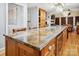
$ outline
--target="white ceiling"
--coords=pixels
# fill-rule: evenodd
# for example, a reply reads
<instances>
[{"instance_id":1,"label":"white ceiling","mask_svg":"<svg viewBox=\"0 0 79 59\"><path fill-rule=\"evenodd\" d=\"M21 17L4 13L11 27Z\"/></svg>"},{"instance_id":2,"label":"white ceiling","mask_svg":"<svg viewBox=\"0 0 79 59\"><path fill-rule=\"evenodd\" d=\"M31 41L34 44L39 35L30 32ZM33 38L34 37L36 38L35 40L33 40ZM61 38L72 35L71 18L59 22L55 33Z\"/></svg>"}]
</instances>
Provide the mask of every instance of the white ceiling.
<instances>
[{"instance_id":1,"label":"white ceiling","mask_svg":"<svg viewBox=\"0 0 79 59\"><path fill-rule=\"evenodd\" d=\"M28 3L27 6L28 4L28 8L35 7L43 8L44 9L48 11L55 11L55 7L53 7L53 4L55 3ZM72 9L79 9L79 3L63 3L66 5L63 7L67 8Z\"/></svg>"}]
</instances>

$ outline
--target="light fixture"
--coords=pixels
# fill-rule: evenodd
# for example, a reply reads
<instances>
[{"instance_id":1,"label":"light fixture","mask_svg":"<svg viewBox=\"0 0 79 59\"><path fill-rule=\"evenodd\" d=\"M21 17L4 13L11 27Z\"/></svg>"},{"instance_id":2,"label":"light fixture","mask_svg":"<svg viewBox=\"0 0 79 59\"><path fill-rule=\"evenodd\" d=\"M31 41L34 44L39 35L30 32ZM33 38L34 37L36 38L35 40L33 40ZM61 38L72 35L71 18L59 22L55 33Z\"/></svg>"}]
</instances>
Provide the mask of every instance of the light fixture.
<instances>
[{"instance_id":1,"label":"light fixture","mask_svg":"<svg viewBox=\"0 0 79 59\"><path fill-rule=\"evenodd\" d=\"M65 7L65 3L54 3L53 5L55 6L57 11L63 12L65 15L69 16L71 14L71 10L70 9Z\"/></svg>"}]
</instances>

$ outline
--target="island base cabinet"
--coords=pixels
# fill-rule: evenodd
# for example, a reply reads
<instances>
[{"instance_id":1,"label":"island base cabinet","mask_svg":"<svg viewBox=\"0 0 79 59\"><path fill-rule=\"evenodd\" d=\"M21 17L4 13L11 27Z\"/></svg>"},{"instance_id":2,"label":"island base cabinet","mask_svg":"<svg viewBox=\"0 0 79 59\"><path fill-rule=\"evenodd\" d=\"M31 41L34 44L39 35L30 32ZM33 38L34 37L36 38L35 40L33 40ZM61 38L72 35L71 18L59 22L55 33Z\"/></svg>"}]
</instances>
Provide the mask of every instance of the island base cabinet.
<instances>
[{"instance_id":1,"label":"island base cabinet","mask_svg":"<svg viewBox=\"0 0 79 59\"><path fill-rule=\"evenodd\" d=\"M37 48L30 45L24 43L20 41L17 41L17 40L7 36L5 36L6 41L5 39L6 43L6 51L5 49L6 53L6 56L61 56L62 52L62 48L63 42L65 42L67 39L66 40L67 36L67 30L65 30L58 35L58 36L53 39L44 47L42 48L44 49L39 50L41 49L37 49Z\"/></svg>"},{"instance_id":2,"label":"island base cabinet","mask_svg":"<svg viewBox=\"0 0 79 59\"><path fill-rule=\"evenodd\" d=\"M34 49L24 45L20 43L18 43L18 51L17 49L18 53L18 56L39 56L41 54L39 53L40 51Z\"/></svg>"},{"instance_id":3,"label":"island base cabinet","mask_svg":"<svg viewBox=\"0 0 79 59\"><path fill-rule=\"evenodd\" d=\"M5 51L6 51L5 55L8 56L39 56L40 55L39 51L34 49L27 46L22 43L20 43L13 39L9 37L5 37L6 41L5 39L6 47Z\"/></svg>"},{"instance_id":4,"label":"island base cabinet","mask_svg":"<svg viewBox=\"0 0 79 59\"><path fill-rule=\"evenodd\" d=\"M47 46L41 50L41 55L44 56L55 56L56 55L55 51L57 51L55 49L56 45L55 47L56 43L56 39L54 39L50 42L49 42Z\"/></svg>"},{"instance_id":5,"label":"island base cabinet","mask_svg":"<svg viewBox=\"0 0 79 59\"><path fill-rule=\"evenodd\" d=\"M57 56L61 56L62 52L62 48L63 42L63 34L62 33L57 37L56 44L56 54Z\"/></svg>"},{"instance_id":6,"label":"island base cabinet","mask_svg":"<svg viewBox=\"0 0 79 59\"><path fill-rule=\"evenodd\" d=\"M41 50L39 50L33 47L28 46L18 41L16 41L16 40L6 36L5 39L6 37L6 56L55 56L55 39L54 39L50 42Z\"/></svg>"},{"instance_id":7,"label":"island base cabinet","mask_svg":"<svg viewBox=\"0 0 79 59\"><path fill-rule=\"evenodd\" d=\"M7 56L13 56L17 55L16 50L16 41L10 39L12 38L6 37L4 37L6 38L5 43L6 43L5 54Z\"/></svg>"},{"instance_id":8,"label":"island base cabinet","mask_svg":"<svg viewBox=\"0 0 79 59\"><path fill-rule=\"evenodd\" d=\"M63 32L63 44L65 44L66 43L68 38L67 37L68 35L67 30L66 28Z\"/></svg>"}]
</instances>

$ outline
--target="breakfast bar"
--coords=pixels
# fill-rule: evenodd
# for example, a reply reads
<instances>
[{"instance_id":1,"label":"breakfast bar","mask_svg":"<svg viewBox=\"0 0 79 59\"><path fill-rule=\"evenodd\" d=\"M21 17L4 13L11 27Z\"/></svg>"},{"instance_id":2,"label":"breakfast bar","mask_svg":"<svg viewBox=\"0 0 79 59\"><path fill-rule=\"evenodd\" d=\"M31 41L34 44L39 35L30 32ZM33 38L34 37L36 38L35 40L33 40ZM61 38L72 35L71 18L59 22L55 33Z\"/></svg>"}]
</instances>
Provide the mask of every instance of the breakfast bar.
<instances>
[{"instance_id":1,"label":"breakfast bar","mask_svg":"<svg viewBox=\"0 0 79 59\"><path fill-rule=\"evenodd\" d=\"M9 35L10 34L6 35L8 34L3 35L5 36L5 41L6 45L5 43L6 47L5 49L6 53L6 56L57 56L61 55L62 51L62 45L64 45L67 40L67 27L65 26L52 26L50 27L40 28L29 30L18 32L14 33Z\"/></svg>"}]
</instances>

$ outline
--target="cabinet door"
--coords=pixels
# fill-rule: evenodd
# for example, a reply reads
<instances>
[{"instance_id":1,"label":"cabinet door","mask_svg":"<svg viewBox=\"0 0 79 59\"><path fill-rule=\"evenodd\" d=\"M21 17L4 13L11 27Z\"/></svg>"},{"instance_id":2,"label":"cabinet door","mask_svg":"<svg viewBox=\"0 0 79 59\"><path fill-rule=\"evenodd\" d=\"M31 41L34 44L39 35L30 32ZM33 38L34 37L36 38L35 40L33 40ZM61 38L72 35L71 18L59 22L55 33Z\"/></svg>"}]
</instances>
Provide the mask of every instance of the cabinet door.
<instances>
[{"instance_id":1,"label":"cabinet door","mask_svg":"<svg viewBox=\"0 0 79 59\"><path fill-rule=\"evenodd\" d=\"M18 53L18 56L38 56L39 55L39 51L36 50L25 45L21 43L18 43L18 51L17 49Z\"/></svg>"},{"instance_id":2,"label":"cabinet door","mask_svg":"<svg viewBox=\"0 0 79 59\"><path fill-rule=\"evenodd\" d=\"M39 9L39 24L40 28L43 27L47 26L46 25L46 11L42 9Z\"/></svg>"},{"instance_id":3,"label":"cabinet door","mask_svg":"<svg viewBox=\"0 0 79 59\"><path fill-rule=\"evenodd\" d=\"M8 37L4 37L6 38L6 56L16 56L16 48L17 44L16 46L16 41L13 40Z\"/></svg>"},{"instance_id":4,"label":"cabinet door","mask_svg":"<svg viewBox=\"0 0 79 59\"><path fill-rule=\"evenodd\" d=\"M62 49L63 39L63 35L61 34L57 37L56 48L56 55L60 56L62 53Z\"/></svg>"},{"instance_id":5,"label":"cabinet door","mask_svg":"<svg viewBox=\"0 0 79 59\"><path fill-rule=\"evenodd\" d=\"M67 30L66 28L63 32L63 43L64 45L67 40Z\"/></svg>"},{"instance_id":6,"label":"cabinet door","mask_svg":"<svg viewBox=\"0 0 79 59\"><path fill-rule=\"evenodd\" d=\"M41 55L44 56L55 56L55 39L54 39L50 42L49 43L43 50L42 48Z\"/></svg>"}]
</instances>

